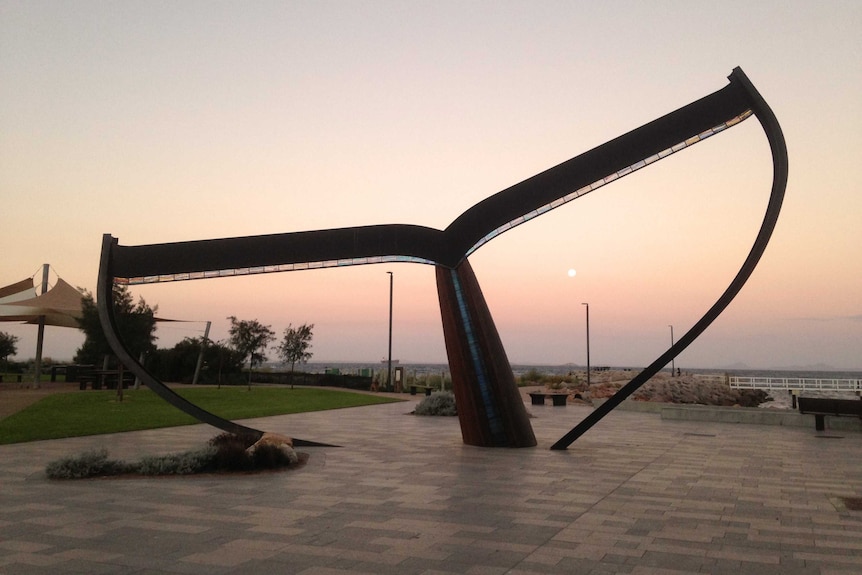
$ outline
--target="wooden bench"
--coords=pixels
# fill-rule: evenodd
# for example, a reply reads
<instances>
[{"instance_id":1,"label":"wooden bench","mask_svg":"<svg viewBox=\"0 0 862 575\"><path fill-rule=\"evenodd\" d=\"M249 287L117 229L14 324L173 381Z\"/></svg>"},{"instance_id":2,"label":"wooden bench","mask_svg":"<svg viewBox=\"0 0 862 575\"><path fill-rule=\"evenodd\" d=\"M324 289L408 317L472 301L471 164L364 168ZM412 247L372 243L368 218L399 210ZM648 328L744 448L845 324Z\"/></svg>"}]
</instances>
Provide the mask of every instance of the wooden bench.
<instances>
[{"instance_id":1,"label":"wooden bench","mask_svg":"<svg viewBox=\"0 0 862 575\"><path fill-rule=\"evenodd\" d=\"M119 370L98 370L91 369L83 371L77 375L80 390L87 390L88 384L92 390L101 390L103 387L108 390L116 390L118 385L118 381L120 374ZM122 383L123 389L128 389L135 382L135 377L133 373L123 369L122 376Z\"/></svg>"},{"instance_id":2,"label":"wooden bench","mask_svg":"<svg viewBox=\"0 0 862 575\"><path fill-rule=\"evenodd\" d=\"M862 418L862 400L842 399L798 397L799 412L803 414L811 414L815 415L815 427L817 431L823 431L825 428L825 416L853 416Z\"/></svg>"},{"instance_id":3,"label":"wooden bench","mask_svg":"<svg viewBox=\"0 0 862 575\"><path fill-rule=\"evenodd\" d=\"M93 370L95 366L89 365L68 364L70 365L53 365L51 368L50 382L56 382L58 374L64 374L66 382L78 382L79 378L79 374L84 375L90 374Z\"/></svg>"},{"instance_id":4,"label":"wooden bench","mask_svg":"<svg viewBox=\"0 0 862 575\"><path fill-rule=\"evenodd\" d=\"M530 392L531 401L532 405L544 405L546 397L551 397L553 406L565 406L567 401L568 395L567 393L552 393Z\"/></svg>"}]
</instances>

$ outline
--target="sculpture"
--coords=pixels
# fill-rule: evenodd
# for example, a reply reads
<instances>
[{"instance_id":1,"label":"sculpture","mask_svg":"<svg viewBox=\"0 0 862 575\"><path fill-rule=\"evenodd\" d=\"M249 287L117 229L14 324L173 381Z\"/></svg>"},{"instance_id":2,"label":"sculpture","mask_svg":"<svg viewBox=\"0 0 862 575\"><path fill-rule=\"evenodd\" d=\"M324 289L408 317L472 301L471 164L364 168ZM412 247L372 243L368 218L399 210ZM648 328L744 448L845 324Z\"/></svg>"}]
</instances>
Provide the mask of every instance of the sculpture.
<instances>
[{"instance_id":1,"label":"sculpture","mask_svg":"<svg viewBox=\"0 0 862 575\"><path fill-rule=\"evenodd\" d=\"M474 251L501 233L737 124L754 114L759 118L772 148L774 169L772 193L762 227L749 256L727 290L702 319L660 357L556 444L553 449L564 449L683 350L721 313L745 283L762 255L777 220L787 180L787 154L781 130L771 110L741 70L735 68L727 86L643 126L502 191L471 207L444 230L412 225L385 225L125 247L109 234L104 235L97 293L101 320L108 339L119 359L161 397L202 421L231 432L262 433L225 420L186 401L156 379L128 353L117 333L110 300L113 281L135 284L400 261L435 265L446 347L464 442L472 445L524 447L537 444L497 331L467 258ZM309 443L296 439L296 446Z\"/></svg>"}]
</instances>

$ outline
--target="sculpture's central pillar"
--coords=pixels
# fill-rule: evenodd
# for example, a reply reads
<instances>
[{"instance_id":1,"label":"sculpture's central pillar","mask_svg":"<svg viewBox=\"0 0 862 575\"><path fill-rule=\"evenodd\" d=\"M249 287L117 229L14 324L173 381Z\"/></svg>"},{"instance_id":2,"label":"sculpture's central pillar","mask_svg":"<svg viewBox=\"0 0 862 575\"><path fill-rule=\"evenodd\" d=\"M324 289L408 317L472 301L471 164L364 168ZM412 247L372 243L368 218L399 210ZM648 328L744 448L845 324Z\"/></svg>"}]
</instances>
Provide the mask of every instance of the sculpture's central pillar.
<instances>
[{"instance_id":1,"label":"sculpture's central pillar","mask_svg":"<svg viewBox=\"0 0 862 575\"><path fill-rule=\"evenodd\" d=\"M487 447L531 447L536 445L536 439L504 349L470 263L466 259L454 269L439 266L435 269L445 341L463 440L466 444Z\"/></svg>"}]
</instances>

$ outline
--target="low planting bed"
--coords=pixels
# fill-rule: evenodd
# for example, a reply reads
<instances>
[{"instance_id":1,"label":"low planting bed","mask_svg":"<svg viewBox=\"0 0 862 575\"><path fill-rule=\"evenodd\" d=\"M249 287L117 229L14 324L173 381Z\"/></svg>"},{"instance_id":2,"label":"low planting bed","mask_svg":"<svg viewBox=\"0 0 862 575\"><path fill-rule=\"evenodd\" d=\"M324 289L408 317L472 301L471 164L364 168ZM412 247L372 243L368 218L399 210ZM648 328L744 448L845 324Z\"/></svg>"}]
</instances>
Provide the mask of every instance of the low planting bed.
<instances>
[{"instance_id":1,"label":"low planting bed","mask_svg":"<svg viewBox=\"0 0 862 575\"><path fill-rule=\"evenodd\" d=\"M426 397L418 403L413 413L417 415L457 416L457 412L454 393L449 392L435 392Z\"/></svg>"},{"instance_id":2,"label":"low planting bed","mask_svg":"<svg viewBox=\"0 0 862 575\"><path fill-rule=\"evenodd\" d=\"M99 477L187 475L210 473L252 472L285 469L298 466L307 460L307 455L297 453L289 443L290 439L278 437L278 441L265 441L266 435L259 442L257 437L223 433L213 438L202 448L174 454L144 457L134 462L109 459L107 449L90 450L77 455L59 459L48 464L46 471L47 478L56 480L94 478Z\"/></svg>"}]
</instances>

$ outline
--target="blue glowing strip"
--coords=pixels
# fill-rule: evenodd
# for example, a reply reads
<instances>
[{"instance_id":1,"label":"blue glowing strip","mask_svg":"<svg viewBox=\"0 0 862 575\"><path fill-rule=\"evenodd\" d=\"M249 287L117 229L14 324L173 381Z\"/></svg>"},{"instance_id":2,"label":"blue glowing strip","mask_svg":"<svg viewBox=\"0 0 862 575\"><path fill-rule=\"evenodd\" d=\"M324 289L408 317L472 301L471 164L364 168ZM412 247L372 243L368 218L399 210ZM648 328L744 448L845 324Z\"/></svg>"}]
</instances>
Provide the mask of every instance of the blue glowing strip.
<instances>
[{"instance_id":1,"label":"blue glowing strip","mask_svg":"<svg viewBox=\"0 0 862 575\"><path fill-rule=\"evenodd\" d=\"M456 270L450 270L453 281L454 289L466 336L477 377L480 391L491 433L496 444L505 444L506 438L502 423L495 407L484 365L476 341L469 312L463 297L461 286Z\"/></svg>"},{"instance_id":2,"label":"blue glowing strip","mask_svg":"<svg viewBox=\"0 0 862 575\"><path fill-rule=\"evenodd\" d=\"M222 277L229 277L303 270L385 263L417 263L435 265L433 261L418 257L398 255L396 256L377 256L357 258L350 258L317 262L306 262L290 264L272 265L234 269L184 273L126 278L114 278L115 283L133 285L181 281Z\"/></svg>"},{"instance_id":3,"label":"blue glowing strip","mask_svg":"<svg viewBox=\"0 0 862 575\"><path fill-rule=\"evenodd\" d=\"M634 172L654 162L693 145L705 139L737 124L751 116L753 112L749 110L725 122L718 125L658 153L637 162L590 184L572 192L567 195L526 214L518 217L487 234L468 250L466 256L470 255L483 245L495 237L539 215L556 208L618 179Z\"/></svg>"}]
</instances>

